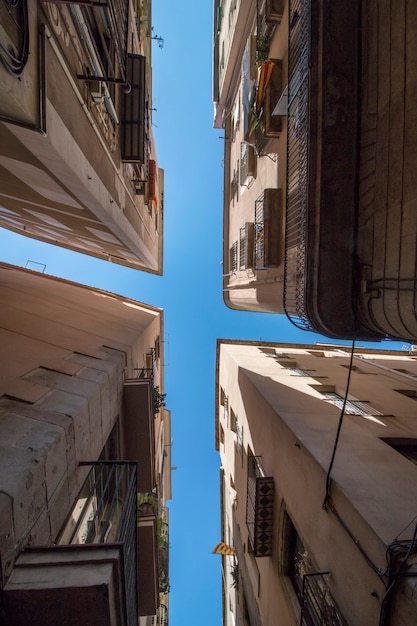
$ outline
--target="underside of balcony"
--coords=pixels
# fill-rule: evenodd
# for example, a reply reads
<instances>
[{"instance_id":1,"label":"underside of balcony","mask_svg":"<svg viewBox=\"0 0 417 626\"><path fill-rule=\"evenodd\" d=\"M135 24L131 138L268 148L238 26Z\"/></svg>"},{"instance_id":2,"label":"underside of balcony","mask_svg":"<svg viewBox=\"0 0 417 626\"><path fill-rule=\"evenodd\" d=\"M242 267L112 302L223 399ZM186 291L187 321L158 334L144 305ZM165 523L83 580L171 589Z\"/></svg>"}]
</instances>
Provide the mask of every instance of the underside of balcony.
<instances>
[{"instance_id":1,"label":"underside of balcony","mask_svg":"<svg viewBox=\"0 0 417 626\"><path fill-rule=\"evenodd\" d=\"M416 241L417 237L416 194L411 175L416 162L415 109L412 102L417 90L417 78L411 75L412 59L417 60L416 29L417 10L415 3L405 0L394 10L388 1L367 0L360 5L353 1L335 3L327 1L291 0L290 5L287 193L285 283L284 307L288 316L297 326L337 338L379 339L387 336L408 339L417 338L416 295Z\"/></svg>"}]
</instances>

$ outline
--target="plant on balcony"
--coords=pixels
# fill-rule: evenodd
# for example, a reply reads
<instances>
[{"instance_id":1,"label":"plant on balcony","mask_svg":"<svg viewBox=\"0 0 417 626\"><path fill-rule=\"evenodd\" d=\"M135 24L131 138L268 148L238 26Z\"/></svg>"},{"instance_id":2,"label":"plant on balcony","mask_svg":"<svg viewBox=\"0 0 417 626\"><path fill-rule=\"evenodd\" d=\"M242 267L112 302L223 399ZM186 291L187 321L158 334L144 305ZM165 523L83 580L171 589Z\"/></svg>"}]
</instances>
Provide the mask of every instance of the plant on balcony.
<instances>
[{"instance_id":1,"label":"plant on balcony","mask_svg":"<svg viewBox=\"0 0 417 626\"><path fill-rule=\"evenodd\" d=\"M162 593L168 593L170 590L170 586L169 579L166 572L162 571L159 574L159 592Z\"/></svg>"},{"instance_id":2,"label":"plant on balcony","mask_svg":"<svg viewBox=\"0 0 417 626\"><path fill-rule=\"evenodd\" d=\"M159 386L157 386L153 388L153 411L154 415L158 414L160 411L161 407L165 407L165 402L166 394L164 393L160 393L159 388Z\"/></svg>"},{"instance_id":3,"label":"plant on balcony","mask_svg":"<svg viewBox=\"0 0 417 626\"><path fill-rule=\"evenodd\" d=\"M239 575L238 562L239 561L235 560L233 566L232 564L231 572L232 582L231 587L237 590L239 586Z\"/></svg>"},{"instance_id":4,"label":"plant on balcony","mask_svg":"<svg viewBox=\"0 0 417 626\"><path fill-rule=\"evenodd\" d=\"M168 539L165 530L168 525L162 517L158 516L156 521L157 543L159 549L164 550L168 550Z\"/></svg>"},{"instance_id":5,"label":"plant on balcony","mask_svg":"<svg viewBox=\"0 0 417 626\"><path fill-rule=\"evenodd\" d=\"M139 517L146 515L156 515L158 511L158 501L157 496L152 493L139 493L137 499L137 513Z\"/></svg>"},{"instance_id":6,"label":"plant on balcony","mask_svg":"<svg viewBox=\"0 0 417 626\"><path fill-rule=\"evenodd\" d=\"M269 34L258 34L256 41L256 64L261 65L268 60L269 56L270 43L271 39Z\"/></svg>"}]
</instances>

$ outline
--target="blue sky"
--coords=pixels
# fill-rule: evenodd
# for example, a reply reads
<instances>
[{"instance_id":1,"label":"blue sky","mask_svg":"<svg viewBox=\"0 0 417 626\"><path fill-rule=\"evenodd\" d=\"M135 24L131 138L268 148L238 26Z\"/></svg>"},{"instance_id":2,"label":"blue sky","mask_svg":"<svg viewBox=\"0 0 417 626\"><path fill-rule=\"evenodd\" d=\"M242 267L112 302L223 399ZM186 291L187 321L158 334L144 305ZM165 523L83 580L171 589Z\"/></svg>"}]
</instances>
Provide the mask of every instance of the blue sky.
<instances>
[{"instance_id":1,"label":"blue sky","mask_svg":"<svg viewBox=\"0 0 417 626\"><path fill-rule=\"evenodd\" d=\"M324 338L297 329L283 316L237 312L226 308L222 300L222 245L223 133L212 128L213 113L211 81L212 73L212 0L183 0L180 5L166 0L153 0L154 34L164 38L164 47L153 46L153 119L159 165L165 169L164 277L157 277L43 244L0 229L0 260L24 266L29 261L45 264L47 273L108 290L163 308L165 312L165 386L167 405L172 414L173 456L173 499L170 504L170 579L171 585L170 626L221 625L221 584L220 557L210 553L220 539L219 506L219 458L214 449L214 394L216 337L311 343Z\"/></svg>"}]
</instances>

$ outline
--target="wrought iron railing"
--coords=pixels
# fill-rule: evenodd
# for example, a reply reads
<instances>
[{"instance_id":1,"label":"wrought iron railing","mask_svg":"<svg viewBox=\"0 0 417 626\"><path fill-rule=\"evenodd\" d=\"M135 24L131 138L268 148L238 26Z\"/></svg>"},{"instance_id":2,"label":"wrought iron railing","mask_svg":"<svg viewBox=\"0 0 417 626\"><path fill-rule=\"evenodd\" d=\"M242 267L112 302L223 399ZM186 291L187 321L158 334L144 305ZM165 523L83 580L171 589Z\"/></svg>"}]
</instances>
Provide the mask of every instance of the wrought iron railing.
<instances>
[{"instance_id":1,"label":"wrought iron railing","mask_svg":"<svg viewBox=\"0 0 417 626\"><path fill-rule=\"evenodd\" d=\"M303 575L302 592L301 615L300 622L301 626L346 626L346 622L335 603L330 593L325 577L330 572L317 572Z\"/></svg>"},{"instance_id":2,"label":"wrought iron railing","mask_svg":"<svg viewBox=\"0 0 417 626\"><path fill-rule=\"evenodd\" d=\"M70 3L71 14L78 32L80 43L88 61L84 74L78 74L79 78L100 80L112 83L124 83L126 79L126 72L128 37L129 0L94 0L94 2Z\"/></svg>"},{"instance_id":3,"label":"wrought iron railing","mask_svg":"<svg viewBox=\"0 0 417 626\"><path fill-rule=\"evenodd\" d=\"M256 46L256 54L258 62L264 62L268 57L271 39L271 30L267 22L265 13L266 9L266 0L257 0L257 23Z\"/></svg>"},{"instance_id":4,"label":"wrought iron railing","mask_svg":"<svg viewBox=\"0 0 417 626\"><path fill-rule=\"evenodd\" d=\"M260 269L265 267L264 256L265 251L264 210L264 192L255 201L255 217L254 221L255 225L255 268Z\"/></svg>"},{"instance_id":5,"label":"wrought iron railing","mask_svg":"<svg viewBox=\"0 0 417 626\"><path fill-rule=\"evenodd\" d=\"M248 461L246 522L254 556L259 557L270 556L272 553L273 527L274 481L272 477L265 476L260 461L260 457L249 455Z\"/></svg>"},{"instance_id":6,"label":"wrought iron railing","mask_svg":"<svg viewBox=\"0 0 417 626\"><path fill-rule=\"evenodd\" d=\"M133 462L113 461L80 464L90 466L90 470L54 543L62 545L96 543L122 544L123 554L126 604L127 626L137 625L137 501L137 464Z\"/></svg>"},{"instance_id":7,"label":"wrought iron railing","mask_svg":"<svg viewBox=\"0 0 417 626\"><path fill-rule=\"evenodd\" d=\"M230 272L236 272L238 268L238 243L236 240L232 245L230 249Z\"/></svg>"},{"instance_id":8,"label":"wrought iron railing","mask_svg":"<svg viewBox=\"0 0 417 626\"><path fill-rule=\"evenodd\" d=\"M242 270L246 269L248 264L248 241L246 224L240 228L239 237L239 269Z\"/></svg>"},{"instance_id":9,"label":"wrought iron railing","mask_svg":"<svg viewBox=\"0 0 417 626\"><path fill-rule=\"evenodd\" d=\"M289 9L288 111L287 168L286 226L284 287L284 309L289 319L297 326L305 330L311 330L306 308L306 262L308 239L308 209L309 107L308 99L309 87L310 23L310 0L289 0Z\"/></svg>"}]
</instances>

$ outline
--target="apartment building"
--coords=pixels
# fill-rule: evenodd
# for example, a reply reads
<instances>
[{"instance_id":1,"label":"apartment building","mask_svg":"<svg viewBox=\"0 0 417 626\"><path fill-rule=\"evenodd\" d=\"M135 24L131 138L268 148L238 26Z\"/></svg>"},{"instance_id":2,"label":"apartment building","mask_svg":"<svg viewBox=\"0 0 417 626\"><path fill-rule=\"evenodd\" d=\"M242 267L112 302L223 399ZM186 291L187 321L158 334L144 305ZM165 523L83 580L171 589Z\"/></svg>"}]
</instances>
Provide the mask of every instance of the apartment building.
<instances>
[{"instance_id":1,"label":"apartment building","mask_svg":"<svg viewBox=\"0 0 417 626\"><path fill-rule=\"evenodd\" d=\"M387 336L408 339L417 338L415 268L417 200L414 181L416 132L414 97L417 81L413 68L417 53L417 5L411 0L403 0L394 8L389 0L335 3L305 0L214 0L213 98L215 105L214 127L224 129L224 221L223 284L225 304L235 309L285 313L296 326L332 337L375 339Z\"/></svg>"},{"instance_id":2,"label":"apartment building","mask_svg":"<svg viewBox=\"0 0 417 626\"><path fill-rule=\"evenodd\" d=\"M217 344L215 433L217 449L221 458L221 539L231 550L222 557L223 626L271 626L279 621L282 626L319 624L383 626L415 623L417 619L416 589L417 561L416 529L417 445L417 362L414 353L357 348L352 357L347 348L327 345L270 344L219 339Z\"/></svg>"},{"instance_id":3,"label":"apartment building","mask_svg":"<svg viewBox=\"0 0 417 626\"><path fill-rule=\"evenodd\" d=\"M1 568L0 612L3 621L11 626L27 624L69 624L127 626L147 625L159 611L161 601L168 605L169 578L168 565L168 510L165 502L171 498L170 413L164 407L163 310L110 293L1 263L0 268L1 321L0 428L0 546Z\"/></svg>"},{"instance_id":4,"label":"apartment building","mask_svg":"<svg viewBox=\"0 0 417 626\"><path fill-rule=\"evenodd\" d=\"M281 7L281 2L256 2L249 0L215 2L214 82L215 128L224 128L224 225L223 280L224 301L232 308L256 311L283 312L283 269L286 156L286 119L285 90L287 71L288 44L287 11ZM279 116L272 115L278 102L282 110ZM262 75L265 87L262 92Z\"/></svg>"},{"instance_id":5,"label":"apartment building","mask_svg":"<svg viewBox=\"0 0 417 626\"><path fill-rule=\"evenodd\" d=\"M151 0L115 0L91 2L51 2L20 0L2 3L0 9L0 163L0 226L21 234L130 267L158 274L162 273L164 174L158 166L152 128Z\"/></svg>"}]
</instances>

